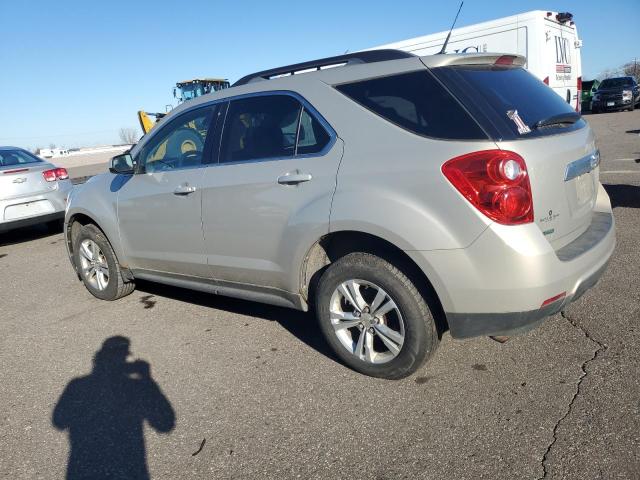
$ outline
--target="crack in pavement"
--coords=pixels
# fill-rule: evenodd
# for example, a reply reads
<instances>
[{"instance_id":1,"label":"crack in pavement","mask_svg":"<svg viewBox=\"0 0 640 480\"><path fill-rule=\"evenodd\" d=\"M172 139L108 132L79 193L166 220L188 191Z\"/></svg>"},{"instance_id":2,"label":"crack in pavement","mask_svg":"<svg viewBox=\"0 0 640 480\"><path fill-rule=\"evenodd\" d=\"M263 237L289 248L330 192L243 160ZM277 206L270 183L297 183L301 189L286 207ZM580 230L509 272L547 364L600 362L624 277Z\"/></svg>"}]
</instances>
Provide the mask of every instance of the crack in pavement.
<instances>
[{"instance_id":1,"label":"crack in pavement","mask_svg":"<svg viewBox=\"0 0 640 480\"><path fill-rule=\"evenodd\" d=\"M548 457L557 440L557 431L560 425L572 412L575 401L581 392L582 383L587 375L586 366L597 358L599 354L607 348L604 344L592 337L588 331L565 313L565 311L561 311L561 316L569 322L572 326L578 330L589 340L594 343L597 347L590 358L584 361L581 366L581 374L577 382L575 391L568 405L568 407L564 415L558 419L553 429L553 437L542 458L543 475L536 480L542 480L548 478L549 472Z\"/></svg>"}]
</instances>

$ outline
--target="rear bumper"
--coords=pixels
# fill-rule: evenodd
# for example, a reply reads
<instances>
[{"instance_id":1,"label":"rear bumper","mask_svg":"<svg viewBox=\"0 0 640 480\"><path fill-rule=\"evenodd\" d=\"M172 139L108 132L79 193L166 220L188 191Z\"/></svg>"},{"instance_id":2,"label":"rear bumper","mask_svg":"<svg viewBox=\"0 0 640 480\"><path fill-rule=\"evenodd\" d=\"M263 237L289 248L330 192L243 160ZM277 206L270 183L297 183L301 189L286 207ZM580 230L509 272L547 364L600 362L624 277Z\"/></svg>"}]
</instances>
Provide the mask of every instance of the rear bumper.
<instances>
[{"instance_id":1,"label":"rear bumper","mask_svg":"<svg viewBox=\"0 0 640 480\"><path fill-rule=\"evenodd\" d=\"M608 261L595 272L580 282L572 296L562 298L536 310L522 312L470 314L448 313L447 319L452 337L461 339L478 336L497 335L512 335L524 333L531 330L542 323L548 317L554 315L579 298L589 289L597 283L608 265Z\"/></svg>"},{"instance_id":2,"label":"rear bumper","mask_svg":"<svg viewBox=\"0 0 640 480\"><path fill-rule=\"evenodd\" d=\"M464 249L423 252L407 252L423 269L440 298L453 337L460 338L484 335L508 335L527 331L577 299L596 283L604 272L615 247L615 223L606 192L600 187L597 208L593 215L590 227L581 235L566 246L555 251L536 224L509 227L493 224L470 246ZM545 305L546 301L558 296L558 300Z\"/></svg>"},{"instance_id":3,"label":"rear bumper","mask_svg":"<svg viewBox=\"0 0 640 480\"><path fill-rule=\"evenodd\" d=\"M70 181L67 180L58 182L58 188L48 192L36 195L25 196L6 200L0 200L0 232L4 232L10 230L64 218L67 198L73 187ZM5 212L7 208L14 206L34 202L41 201L46 200L50 202L53 210L42 214L6 220L5 218Z\"/></svg>"}]
</instances>

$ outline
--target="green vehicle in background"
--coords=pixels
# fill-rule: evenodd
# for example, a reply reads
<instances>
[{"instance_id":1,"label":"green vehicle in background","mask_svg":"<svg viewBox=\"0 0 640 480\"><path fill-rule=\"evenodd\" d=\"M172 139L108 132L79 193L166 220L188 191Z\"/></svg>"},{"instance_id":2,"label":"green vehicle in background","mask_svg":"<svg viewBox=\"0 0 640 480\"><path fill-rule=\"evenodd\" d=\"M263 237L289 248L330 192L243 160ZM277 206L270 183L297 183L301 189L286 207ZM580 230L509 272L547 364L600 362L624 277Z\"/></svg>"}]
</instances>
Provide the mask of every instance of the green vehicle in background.
<instances>
[{"instance_id":1,"label":"green vehicle in background","mask_svg":"<svg viewBox=\"0 0 640 480\"><path fill-rule=\"evenodd\" d=\"M584 81L582 84L581 103L581 111L592 111L592 102L594 93L596 92L600 84L600 80L592 80L588 81Z\"/></svg>"}]
</instances>

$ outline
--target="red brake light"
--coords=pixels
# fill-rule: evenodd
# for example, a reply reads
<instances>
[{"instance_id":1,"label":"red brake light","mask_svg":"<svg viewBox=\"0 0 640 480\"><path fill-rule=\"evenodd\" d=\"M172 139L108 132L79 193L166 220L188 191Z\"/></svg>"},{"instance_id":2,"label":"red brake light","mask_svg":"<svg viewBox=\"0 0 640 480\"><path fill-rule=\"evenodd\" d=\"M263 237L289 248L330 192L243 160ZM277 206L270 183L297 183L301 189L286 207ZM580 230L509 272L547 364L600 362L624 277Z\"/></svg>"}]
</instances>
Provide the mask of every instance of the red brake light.
<instances>
[{"instance_id":1,"label":"red brake light","mask_svg":"<svg viewBox=\"0 0 640 480\"><path fill-rule=\"evenodd\" d=\"M23 168L21 169L17 169L4 171L3 174L11 174L25 172L30 170L27 168Z\"/></svg>"},{"instance_id":2,"label":"red brake light","mask_svg":"<svg viewBox=\"0 0 640 480\"><path fill-rule=\"evenodd\" d=\"M515 225L533 222L533 206L531 189L526 164L523 158L513 152L502 150L486 150L463 155L447 161L442 167L443 174L462 195L475 207L482 213L494 221L506 225Z\"/></svg>"},{"instance_id":3,"label":"red brake light","mask_svg":"<svg viewBox=\"0 0 640 480\"><path fill-rule=\"evenodd\" d=\"M513 63L516 58L516 56L510 55L504 55L497 58L497 59L494 63L494 65L513 65Z\"/></svg>"},{"instance_id":4,"label":"red brake light","mask_svg":"<svg viewBox=\"0 0 640 480\"><path fill-rule=\"evenodd\" d=\"M582 83L582 78L580 75L577 79L577 97L576 112L580 113L581 111L581 103Z\"/></svg>"},{"instance_id":5,"label":"red brake light","mask_svg":"<svg viewBox=\"0 0 640 480\"><path fill-rule=\"evenodd\" d=\"M45 181L49 182L53 182L57 180L56 179L55 170L47 170L42 172L43 178L44 176Z\"/></svg>"},{"instance_id":6,"label":"red brake light","mask_svg":"<svg viewBox=\"0 0 640 480\"><path fill-rule=\"evenodd\" d=\"M544 78L543 83L545 83L548 87L549 83L549 76L548 76Z\"/></svg>"},{"instance_id":7,"label":"red brake light","mask_svg":"<svg viewBox=\"0 0 640 480\"><path fill-rule=\"evenodd\" d=\"M53 182L57 180L65 180L69 178L67 170L63 168L57 168L48 170L42 172L45 181L49 182Z\"/></svg>"},{"instance_id":8,"label":"red brake light","mask_svg":"<svg viewBox=\"0 0 640 480\"><path fill-rule=\"evenodd\" d=\"M64 168L56 168L55 171L56 178L59 180L65 180L69 178L69 176L67 170Z\"/></svg>"}]
</instances>

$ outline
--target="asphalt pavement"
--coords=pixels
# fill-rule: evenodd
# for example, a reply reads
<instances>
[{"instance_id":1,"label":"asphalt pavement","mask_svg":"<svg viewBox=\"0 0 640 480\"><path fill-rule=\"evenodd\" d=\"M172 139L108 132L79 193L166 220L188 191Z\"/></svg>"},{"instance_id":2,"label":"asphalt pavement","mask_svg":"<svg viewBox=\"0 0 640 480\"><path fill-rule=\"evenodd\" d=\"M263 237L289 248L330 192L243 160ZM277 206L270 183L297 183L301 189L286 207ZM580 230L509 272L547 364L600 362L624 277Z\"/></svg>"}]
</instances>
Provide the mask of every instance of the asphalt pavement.
<instances>
[{"instance_id":1,"label":"asphalt pavement","mask_svg":"<svg viewBox=\"0 0 640 480\"><path fill-rule=\"evenodd\" d=\"M66 257L62 234L35 227L0 235L0 477L14 479L63 478L69 465L70 478L78 478L85 467L96 474L116 465L124 478L143 478L147 469L152 478L270 479L307 478L400 479L640 479L640 111L586 116L596 133L602 154L601 179L613 201L619 245L601 282L566 310L532 331L502 344L485 337L459 341L445 334L435 355L418 373L402 381L385 381L359 375L337 362L328 351L311 314L141 282L134 294L113 303L94 300L74 275Z\"/></svg>"}]
</instances>

